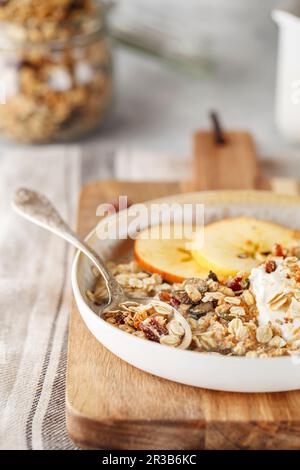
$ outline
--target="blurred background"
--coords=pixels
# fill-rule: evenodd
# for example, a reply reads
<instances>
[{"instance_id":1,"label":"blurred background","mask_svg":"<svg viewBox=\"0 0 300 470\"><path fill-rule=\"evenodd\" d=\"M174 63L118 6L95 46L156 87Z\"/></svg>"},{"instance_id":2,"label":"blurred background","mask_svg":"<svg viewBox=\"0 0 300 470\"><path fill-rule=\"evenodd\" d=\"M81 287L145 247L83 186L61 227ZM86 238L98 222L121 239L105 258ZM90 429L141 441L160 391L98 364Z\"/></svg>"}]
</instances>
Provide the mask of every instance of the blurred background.
<instances>
[{"instance_id":1,"label":"blurred background","mask_svg":"<svg viewBox=\"0 0 300 470\"><path fill-rule=\"evenodd\" d=\"M264 160L280 158L284 155L285 168L277 168L274 163L271 172L289 171L287 161L290 154L294 165L293 152L278 134L274 122L274 105L276 72L277 28L271 18L271 12L280 2L273 0L189 0L182 2L177 0L153 1L122 0L118 2L111 15L112 33L124 43L135 44L150 51L152 45L153 56L162 56L160 60L119 45L115 51L117 94L114 120L103 137L109 145L111 131L119 144L155 152L163 152L184 157L189 155L191 134L196 128L208 126L207 112L213 108L219 111L227 128L246 128L253 132Z\"/></svg>"},{"instance_id":2,"label":"blurred background","mask_svg":"<svg viewBox=\"0 0 300 470\"><path fill-rule=\"evenodd\" d=\"M143 155L153 162L163 154L165 158L175 158L182 162L180 167L183 172L191 150L191 135L196 128L209 126L207 115L211 109L217 109L226 128L246 128L253 133L267 175L292 176L298 161L298 149L291 141L283 138L274 123L277 43L278 31L270 12L281 3L277 0L151 0L76 0L23 1L11 0L0 5L0 19L3 25L0 36L0 62L2 93L5 93L5 104L0 105L1 146L6 148L10 141L29 144L69 142L78 144L83 155L83 181L110 176L123 177L124 161L129 161L132 154L135 162ZM119 162L112 173L112 161ZM158 177L152 164L153 171L149 177Z\"/></svg>"}]
</instances>

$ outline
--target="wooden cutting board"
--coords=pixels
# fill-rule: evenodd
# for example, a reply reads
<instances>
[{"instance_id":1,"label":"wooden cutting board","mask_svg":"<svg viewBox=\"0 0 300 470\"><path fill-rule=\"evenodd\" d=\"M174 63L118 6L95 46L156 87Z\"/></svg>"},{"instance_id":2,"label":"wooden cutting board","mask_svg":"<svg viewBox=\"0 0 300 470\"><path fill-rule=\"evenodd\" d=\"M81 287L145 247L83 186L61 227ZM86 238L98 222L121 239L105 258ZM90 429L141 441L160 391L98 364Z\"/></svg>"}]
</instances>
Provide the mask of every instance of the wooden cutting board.
<instances>
[{"instance_id":1,"label":"wooden cutting board","mask_svg":"<svg viewBox=\"0 0 300 470\"><path fill-rule=\"evenodd\" d=\"M123 362L99 344L87 329L73 302L70 321L66 396L67 408L67 425L70 436L79 447L86 448L123 449L300 449L300 391L284 393L266 394L244 394L219 392L182 385L159 378L143 372ZM126 194L130 200L136 202L178 193L184 189L199 187L199 182L185 183L129 183L113 181L103 181L89 184L82 189L79 205L78 220L78 232L83 237L97 224L96 208L101 202L110 201L120 194ZM291 181L272 180L268 185L275 191L293 194L298 194L298 184ZM257 186L261 178L254 159L252 164L246 163L254 172L252 185ZM201 188L206 188L206 180L202 178ZM226 181L222 173L222 185L226 187ZM222 161L223 172L229 171ZM195 159L200 158L196 150Z\"/></svg>"}]
</instances>

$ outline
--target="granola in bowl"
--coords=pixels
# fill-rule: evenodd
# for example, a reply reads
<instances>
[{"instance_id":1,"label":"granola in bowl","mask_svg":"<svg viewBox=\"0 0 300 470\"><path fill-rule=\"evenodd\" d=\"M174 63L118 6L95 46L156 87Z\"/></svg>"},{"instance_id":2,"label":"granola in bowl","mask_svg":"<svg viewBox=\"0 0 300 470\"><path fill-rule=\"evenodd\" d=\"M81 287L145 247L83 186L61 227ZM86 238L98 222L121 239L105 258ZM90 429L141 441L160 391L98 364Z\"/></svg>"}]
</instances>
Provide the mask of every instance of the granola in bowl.
<instances>
[{"instance_id":1,"label":"granola in bowl","mask_svg":"<svg viewBox=\"0 0 300 470\"><path fill-rule=\"evenodd\" d=\"M146 272L134 261L124 264L116 264L110 263L109 267L128 295L132 296L132 302L121 304L119 309L105 313L104 318L109 323L126 332L144 339L175 347L179 346L183 336L183 332L175 321L169 316L158 311L155 307L145 308L134 301L134 297L148 297L151 306L151 299L158 299L175 308L184 316L191 328L192 340L188 349L199 352L214 353L231 356L241 356L265 358L300 354L300 264L298 248L284 250L277 244L264 262L249 273L239 273L235 277L220 281L214 272L210 272L206 279L194 278L188 279L181 283L164 282L159 274ZM99 305L105 301L107 291L102 281L98 278L95 290L87 292L89 299Z\"/></svg>"}]
</instances>

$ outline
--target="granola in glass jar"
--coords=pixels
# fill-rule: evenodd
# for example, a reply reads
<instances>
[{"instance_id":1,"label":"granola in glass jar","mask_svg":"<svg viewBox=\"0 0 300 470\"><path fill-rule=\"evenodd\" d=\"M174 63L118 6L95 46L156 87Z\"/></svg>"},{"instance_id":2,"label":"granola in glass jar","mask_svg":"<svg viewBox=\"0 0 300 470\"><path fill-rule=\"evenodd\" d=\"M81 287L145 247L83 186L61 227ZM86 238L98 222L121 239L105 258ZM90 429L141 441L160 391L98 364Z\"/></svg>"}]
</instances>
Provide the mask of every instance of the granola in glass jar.
<instances>
[{"instance_id":1,"label":"granola in glass jar","mask_svg":"<svg viewBox=\"0 0 300 470\"><path fill-rule=\"evenodd\" d=\"M112 92L112 74L111 53L105 29L105 19L99 5L90 0L70 0L41 2L36 0L9 0L0 4L0 61L1 79L0 132L5 136L24 142L37 143L68 140L78 137L96 127L105 116L110 104Z\"/></svg>"}]
</instances>

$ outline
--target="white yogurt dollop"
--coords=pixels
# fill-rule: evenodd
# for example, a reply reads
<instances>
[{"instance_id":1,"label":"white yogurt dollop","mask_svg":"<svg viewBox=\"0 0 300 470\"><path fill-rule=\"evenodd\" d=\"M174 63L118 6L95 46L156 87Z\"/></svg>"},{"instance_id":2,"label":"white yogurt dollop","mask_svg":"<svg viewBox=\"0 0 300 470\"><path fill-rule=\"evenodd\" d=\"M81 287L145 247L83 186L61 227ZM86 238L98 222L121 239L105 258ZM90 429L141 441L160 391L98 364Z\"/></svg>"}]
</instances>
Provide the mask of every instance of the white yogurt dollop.
<instances>
[{"instance_id":1,"label":"white yogurt dollop","mask_svg":"<svg viewBox=\"0 0 300 470\"><path fill-rule=\"evenodd\" d=\"M258 311L258 321L260 325L264 325L270 322L280 330L281 334L285 340L291 342L300 338L300 290L296 288L294 280L288 276L288 268L286 264L282 259L275 262L277 266L274 272L268 273L263 265L257 268L252 269L250 277L250 288L255 297ZM300 260L295 263L300 267Z\"/></svg>"}]
</instances>

